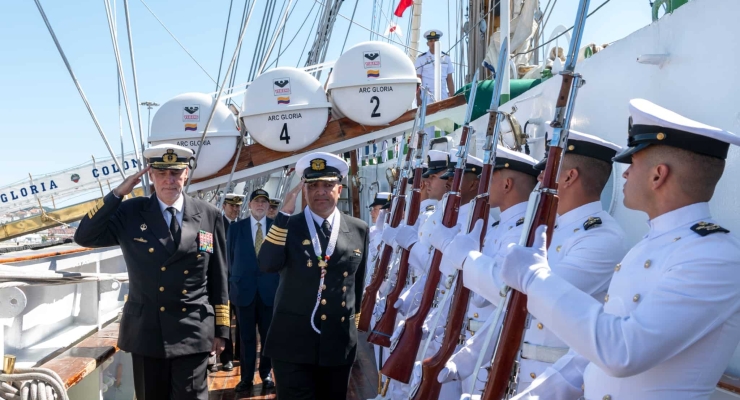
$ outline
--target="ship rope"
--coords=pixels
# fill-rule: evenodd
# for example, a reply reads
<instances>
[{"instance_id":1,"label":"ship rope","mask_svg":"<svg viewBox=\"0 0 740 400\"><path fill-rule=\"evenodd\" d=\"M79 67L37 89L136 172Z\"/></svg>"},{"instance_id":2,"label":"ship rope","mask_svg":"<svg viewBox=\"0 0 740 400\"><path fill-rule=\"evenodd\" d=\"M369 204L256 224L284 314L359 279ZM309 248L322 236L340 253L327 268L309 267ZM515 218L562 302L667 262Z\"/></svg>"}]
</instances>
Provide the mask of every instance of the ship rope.
<instances>
[{"instance_id":1,"label":"ship rope","mask_svg":"<svg viewBox=\"0 0 740 400\"><path fill-rule=\"evenodd\" d=\"M57 373L50 369L44 368L14 368L13 373L0 373L0 399L7 400L13 399L22 400L70 400L65 389L65 385Z\"/></svg>"},{"instance_id":2,"label":"ship rope","mask_svg":"<svg viewBox=\"0 0 740 400\"><path fill-rule=\"evenodd\" d=\"M231 15L233 4L233 0L230 0L229 10L228 12L225 30L224 38L222 46L222 50L220 60L218 73L217 77L216 82L220 81L220 77L223 65L223 61L225 52L225 47L228 35L229 28ZM219 88L217 82L216 84L216 92Z\"/></svg>"}]
</instances>

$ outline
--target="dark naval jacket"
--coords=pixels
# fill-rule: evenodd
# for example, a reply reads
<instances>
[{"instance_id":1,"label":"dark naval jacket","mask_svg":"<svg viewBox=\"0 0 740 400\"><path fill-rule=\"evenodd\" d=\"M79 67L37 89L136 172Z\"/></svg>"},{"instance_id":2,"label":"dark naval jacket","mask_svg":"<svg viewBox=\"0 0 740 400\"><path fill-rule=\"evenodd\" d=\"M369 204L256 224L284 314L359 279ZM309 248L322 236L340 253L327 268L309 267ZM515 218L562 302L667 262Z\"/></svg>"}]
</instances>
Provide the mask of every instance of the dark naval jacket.
<instances>
[{"instance_id":1,"label":"dark naval jacket","mask_svg":"<svg viewBox=\"0 0 740 400\"><path fill-rule=\"evenodd\" d=\"M261 248L259 256L260 270L267 272L280 272L280 280L275 299L273 319L266 339L265 354L272 358L286 362L332 366L352 364L356 356L357 334L355 316L359 309L364 283L368 235L368 227L365 221L341 214L339 227L332 227L340 230L334 253L328 262L321 299L313 321L322 334L315 333L311 325L311 316L317 301L321 272L303 212L289 217L279 212ZM320 228L316 227L319 237L323 238ZM322 248L328 240L322 239Z\"/></svg>"},{"instance_id":2,"label":"dark naval jacket","mask_svg":"<svg viewBox=\"0 0 740 400\"><path fill-rule=\"evenodd\" d=\"M276 273L268 273L260 271L257 261L252 230L252 216L234 223L228 228L227 241L229 268L229 294L232 305L244 307L249 306L254 300L256 294L258 293L263 303L268 307L273 306L275 296L280 276ZM265 230L269 232L273 219L265 218Z\"/></svg>"},{"instance_id":3,"label":"dark naval jacket","mask_svg":"<svg viewBox=\"0 0 740 400\"><path fill-rule=\"evenodd\" d=\"M229 322L227 283L226 246L223 218L217 209L204 201L184 195L180 246L176 247L155 195L122 201L111 192L97 203L82 220L75 234L75 240L80 246L97 247L120 245L129 275L129 295L123 309L118 341L118 346L123 350L150 357L169 358L211 351L214 336L228 338Z\"/></svg>"}]
</instances>

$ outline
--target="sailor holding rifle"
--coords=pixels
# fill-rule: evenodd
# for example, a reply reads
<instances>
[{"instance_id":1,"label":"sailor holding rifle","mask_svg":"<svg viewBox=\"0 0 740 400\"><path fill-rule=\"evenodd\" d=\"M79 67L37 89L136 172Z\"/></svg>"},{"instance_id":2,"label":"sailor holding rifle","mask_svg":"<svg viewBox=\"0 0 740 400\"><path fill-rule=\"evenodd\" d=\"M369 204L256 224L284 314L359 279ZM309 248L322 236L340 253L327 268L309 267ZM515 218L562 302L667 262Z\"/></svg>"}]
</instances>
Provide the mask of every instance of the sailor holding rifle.
<instances>
[{"instance_id":1,"label":"sailor holding rifle","mask_svg":"<svg viewBox=\"0 0 740 400\"><path fill-rule=\"evenodd\" d=\"M709 203L722 175L730 145L740 145L740 138L732 133L691 120L643 99L632 99L629 106L631 116L628 134L628 148L614 157L614 161L630 164L624 173L624 206L645 212L649 219L649 228L646 234L613 269L614 273L603 305L552 269L543 245L546 239L543 227L538 228L538 239L531 248L512 246L500 269L503 281L514 289L528 294L528 311L570 347L571 351L540 376L518 398L574 399L643 400L705 400L711 397L740 340L740 241L711 218Z\"/></svg>"},{"instance_id":2,"label":"sailor holding rifle","mask_svg":"<svg viewBox=\"0 0 740 400\"><path fill-rule=\"evenodd\" d=\"M194 161L192 149L164 143L143 151L149 167L129 177L96 204L82 220L75 234L75 240L80 246L93 247L120 246L129 274L129 294L123 308L118 341L119 348L132 354L135 392L137 400L186 399L208 400L207 365L210 352L221 354L230 328L224 219L220 211L206 202L186 195L182 190ZM156 192L150 198L140 197L122 202L148 171Z\"/></svg>"},{"instance_id":3,"label":"sailor holding rifle","mask_svg":"<svg viewBox=\"0 0 740 400\"><path fill-rule=\"evenodd\" d=\"M357 346L356 311L359 307L364 286L363 282L367 251L368 227L364 221L343 214L336 208L342 189L342 179L347 176L348 166L344 160L330 153L317 152L306 155L297 162L296 171L302 175L302 182L287 194L281 211L277 216L266 237L259 254L260 269L264 272L280 272L280 282L276 294L273 319L268 333L264 351L272 360L277 386L277 399L282 400L346 400L350 370L355 359ZM308 203L301 213L293 215L297 196L303 190Z\"/></svg>"}]
</instances>

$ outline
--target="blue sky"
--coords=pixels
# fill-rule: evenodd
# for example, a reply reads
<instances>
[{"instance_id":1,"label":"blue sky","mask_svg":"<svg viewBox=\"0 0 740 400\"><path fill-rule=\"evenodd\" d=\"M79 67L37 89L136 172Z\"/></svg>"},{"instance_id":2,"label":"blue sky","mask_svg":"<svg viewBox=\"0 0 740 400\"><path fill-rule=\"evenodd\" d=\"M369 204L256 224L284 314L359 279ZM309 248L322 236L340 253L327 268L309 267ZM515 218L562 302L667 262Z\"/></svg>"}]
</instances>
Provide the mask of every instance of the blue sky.
<instances>
[{"instance_id":1,"label":"blue sky","mask_svg":"<svg viewBox=\"0 0 740 400\"><path fill-rule=\"evenodd\" d=\"M58 53L33 1L27 0L6 3L0 17L0 104L5 122L0 127L3 143L0 160L1 186L27 177L27 173L38 174L49 173L89 161L91 155L104 158L108 153ZM50 21L82 86L114 149L120 151L118 98L115 61L103 1L79 0L72 2L41 0ZM140 100L162 103L178 94L191 91L212 92L217 87L173 40L139 0L129 0L139 83ZM215 78L218 72L229 0L144 0L147 4L211 75ZM583 43L606 43L617 40L650 23L650 8L647 0L612 0L587 21ZM444 50L451 44L448 25L455 29L455 6L460 0L424 0L421 29L439 28L447 34L441 42ZM245 38L236 83L246 82L266 0L259 0ZM298 37L280 58L279 66L302 66L306 57L298 61L307 38L310 47L315 29L310 26L319 7L317 4ZM132 106L134 101L122 0L117 1L119 42ZM381 5L388 18L398 0L359 0L355 20L366 27L372 26L373 4ZM546 37L559 24L571 26L578 0L559 0L546 29ZM296 7L288 23L283 46L293 37L316 0L293 0ZM234 0L223 71L234 51L244 0ZM338 16L326 61L335 60L339 54L350 23ZM368 31L356 25L349 32L347 47L371 39ZM125 150L133 149L124 109L121 107ZM346 0L339 13L349 18L356 1ZM408 10L399 23L404 35L410 15ZM591 9L596 8L604 0L592 0ZM384 18L379 25L384 29L388 24ZM288 3L278 0L276 9ZM143 109L144 127L146 131L146 110Z\"/></svg>"}]
</instances>

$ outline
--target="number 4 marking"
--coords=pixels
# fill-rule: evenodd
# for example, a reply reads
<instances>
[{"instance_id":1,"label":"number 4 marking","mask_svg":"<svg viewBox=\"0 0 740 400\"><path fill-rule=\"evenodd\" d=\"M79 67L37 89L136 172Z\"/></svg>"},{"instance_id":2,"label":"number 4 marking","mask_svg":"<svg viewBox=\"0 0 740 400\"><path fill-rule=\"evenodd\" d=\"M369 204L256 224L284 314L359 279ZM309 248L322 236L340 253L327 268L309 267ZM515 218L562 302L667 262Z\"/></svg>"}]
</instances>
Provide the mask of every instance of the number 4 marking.
<instances>
[{"instance_id":1,"label":"number 4 marking","mask_svg":"<svg viewBox=\"0 0 740 400\"><path fill-rule=\"evenodd\" d=\"M287 143L285 144L289 144L290 137L288 133L287 123L284 123L280 135L280 140L283 140Z\"/></svg>"},{"instance_id":2,"label":"number 4 marking","mask_svg":"<svg viewBox=\"0 0 740 400\"><path fill-rule=\"evenodd\" d=\"M380 105L380 99L376 96L372 96L370 100L371 104L372 103L376 102L375 108L373 110L371 114L371 118L374 118L382 116L380 115L382 114L377 112L377 111Z\"/></svg>"}]
</instances>

